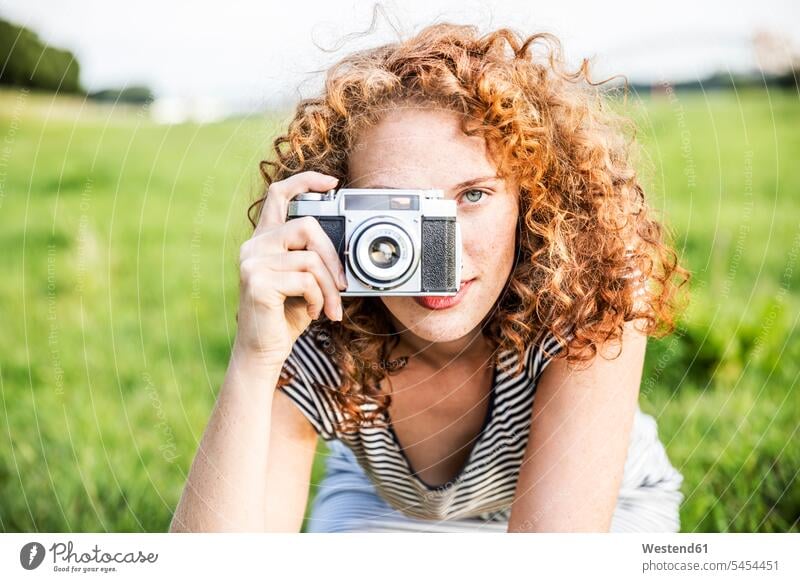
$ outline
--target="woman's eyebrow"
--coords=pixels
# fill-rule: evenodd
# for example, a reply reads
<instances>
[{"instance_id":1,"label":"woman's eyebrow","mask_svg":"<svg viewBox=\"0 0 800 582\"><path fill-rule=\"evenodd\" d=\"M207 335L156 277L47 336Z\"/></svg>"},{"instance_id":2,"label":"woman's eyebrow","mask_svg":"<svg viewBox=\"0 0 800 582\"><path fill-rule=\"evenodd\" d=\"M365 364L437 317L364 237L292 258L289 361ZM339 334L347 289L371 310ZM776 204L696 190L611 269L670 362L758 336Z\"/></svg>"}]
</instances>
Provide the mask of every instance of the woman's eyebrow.
<instances>
[{"instance_id":1,"label":"woman's eyebrow","mask_svg":"<svg viewBox=\"0 0 800 582\"><path fill-rule=\"evenodd\" d=\"M496 180L500 178L499 176L495 175L493 176L488 176L473 178L465 181L453 186L452 190L456 190L485 182ZM408 189L402 187L378 185L363 186L364 189Z\"/></svg>"}]
</instances>

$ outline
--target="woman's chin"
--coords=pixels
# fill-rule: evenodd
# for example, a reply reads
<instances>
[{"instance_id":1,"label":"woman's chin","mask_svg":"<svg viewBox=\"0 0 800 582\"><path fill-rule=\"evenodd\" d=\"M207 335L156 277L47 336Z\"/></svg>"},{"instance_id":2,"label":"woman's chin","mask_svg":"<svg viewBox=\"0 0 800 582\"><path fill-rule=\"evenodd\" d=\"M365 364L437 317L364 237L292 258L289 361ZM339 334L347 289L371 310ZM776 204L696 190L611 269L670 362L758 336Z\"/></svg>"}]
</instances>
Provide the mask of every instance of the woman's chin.
<instances>
[{"instance_id":1,"label":"woman's chin","mask_svg":"<svg viewBox=\"0 0 800 582\"><path fill-rule=\"evenodd\" d=\"M427 326L420 327L418 326L410 330L415 334L415 335L425 341L432 342L443 343L455 341L461 339L471 331L463 328L453 329L428 328Z\"/></svg>"},{"instance_id":2,"label":"woman's chin","mask_svg":"<svg viewBox=\"0 0 800 582\"><path fill-rule=\"evenodd\" d=\"M433 342L447 342L459 340L467 335L475 328L475 324L456 317L439 312L427 313L423 318L419 319L414 317L410 318L403 318L401 321L405 328L424 341Z\"/></svg>"},{"instance_id":3,"label":"woman's chin","mask_svg":"<svg viewBox=\"0 0 800 582\"><path fill-rule=\"evenodd\" d=\"M397 325L412 332L416 337L429 342L447 342L459 340L471 333L480 323L480 318L476 318L476 314L467 310L467 306L474 309L474 305L470 305L465 302L450 308L438 309L430 309L419 304L411 297L386 296L382 298L384 304Z\"/></svg>"}]
</instances>

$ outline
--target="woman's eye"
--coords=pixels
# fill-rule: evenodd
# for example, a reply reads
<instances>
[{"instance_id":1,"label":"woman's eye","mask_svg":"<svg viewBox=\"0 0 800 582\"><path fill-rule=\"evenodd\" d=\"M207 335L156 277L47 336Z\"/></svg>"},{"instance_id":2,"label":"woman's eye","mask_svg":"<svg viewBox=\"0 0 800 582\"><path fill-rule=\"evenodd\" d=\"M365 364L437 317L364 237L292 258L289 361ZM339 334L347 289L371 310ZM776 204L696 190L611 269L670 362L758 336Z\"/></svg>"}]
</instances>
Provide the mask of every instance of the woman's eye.
<instances>
[{"instance_id":1,"label":"woman's eye","mask_svg":"<svg viewBox=\"0 0 800 582\"><path fill-rule=\"evenodd\" d=\"M473 204L477 203L481 200L485 193L481 190L477 190L473 189L466 192L463 196L464 199Z\"/></svg>"}]
</instances>

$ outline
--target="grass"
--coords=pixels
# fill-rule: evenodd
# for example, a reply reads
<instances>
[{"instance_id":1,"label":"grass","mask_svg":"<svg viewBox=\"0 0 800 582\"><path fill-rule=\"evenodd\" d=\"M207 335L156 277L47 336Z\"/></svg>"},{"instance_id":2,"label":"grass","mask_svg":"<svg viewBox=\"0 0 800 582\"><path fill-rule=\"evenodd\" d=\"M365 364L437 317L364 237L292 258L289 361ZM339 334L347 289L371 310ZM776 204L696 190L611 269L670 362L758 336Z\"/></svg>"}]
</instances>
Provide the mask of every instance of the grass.
<instances>
[{"instance_id":1,"label":"grass","mask_svg":"<svg viewBox=\"0 0 800 582\"><path fill-rule=\"evenodd\" d=\"M0 91L0 268L0 302L4 332L0 337L0 497L0 529L6 531L164 531L167 527L226 368L235 328L238 247L249 234L245 210L258 186L257 162L269 151L270 140L285 119L277 115L207 124L154 125L140 109L114 110L41 94ZM800 243L800 176L792 166L800 156L800 102L792 93L750 91L648 96L630 101L628 111L638 122L646 155L640 163L650 201L671 225L679 252L694 275L693 302L675 335L650 343L642 387L641 408L655 417L671 460L684 473L683 531L797 531L800 514L797 363L800 359L798 276ZM312 481L322 477L324 445L321 441Z\"/></svg>"}]
</instances>

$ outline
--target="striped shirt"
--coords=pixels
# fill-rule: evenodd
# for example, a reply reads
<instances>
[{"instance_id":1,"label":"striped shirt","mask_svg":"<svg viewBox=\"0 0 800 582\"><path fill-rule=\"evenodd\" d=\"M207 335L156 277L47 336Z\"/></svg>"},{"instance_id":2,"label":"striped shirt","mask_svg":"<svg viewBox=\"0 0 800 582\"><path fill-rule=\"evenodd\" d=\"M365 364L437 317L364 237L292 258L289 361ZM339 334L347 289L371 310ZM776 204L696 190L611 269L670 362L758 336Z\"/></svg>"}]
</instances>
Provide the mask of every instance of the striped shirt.
<instances>
[{"instance_id":1,"label":"striped shirt","mask_svg":"<svg viewBox=\"0 0 800 582\"><path fill-rule=\"evenodd\" d=\"M495 362L490 400L480 433L473 445L467 460L455 478L440 486L431 486L422 481L413 471L386 414L381 418L388 426L360 427L358 433L339 433L335 423L343 418L335 402L318 383L334 387L340 385L340 373L336 364L314 341L308 330L298 338L286 364L295 376L282 389L325 441L339 440L351 450L378 492L391 506L409 516L425 519L445 520L474 517L489 521L502 521L508 518L529 434L533 399L540 376L553 357L562 347L550 333L540 343L525 350L523 367L519 373L515 373L518 355L513 349L501 352ZM502 372L501 364L511 364ZM288 377L284 368L281 376Z\"/></svg>"}]
</instances>

